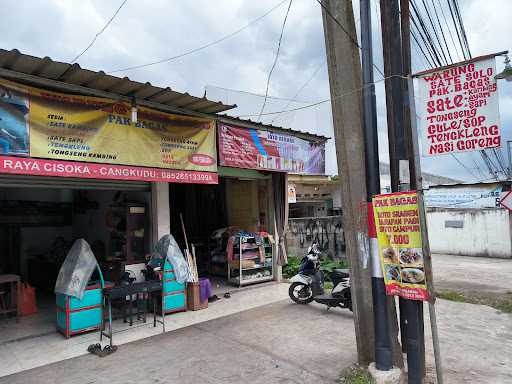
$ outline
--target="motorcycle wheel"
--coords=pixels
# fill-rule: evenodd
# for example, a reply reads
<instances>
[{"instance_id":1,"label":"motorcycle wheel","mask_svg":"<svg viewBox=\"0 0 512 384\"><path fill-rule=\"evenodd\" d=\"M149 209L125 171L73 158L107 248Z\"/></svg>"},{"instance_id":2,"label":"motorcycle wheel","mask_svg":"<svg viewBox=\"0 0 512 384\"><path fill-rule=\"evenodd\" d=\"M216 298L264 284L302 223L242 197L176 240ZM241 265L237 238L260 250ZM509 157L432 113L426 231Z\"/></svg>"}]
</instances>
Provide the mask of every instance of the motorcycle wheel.
<instances>
[{"instance_id":1,"label":"motorcycle wheel","mask_svg":"<svg viewBox=\"0 0 512 384\"><path fill-rule=\"evenodd\" d=\"M295 303L302 304L308 304L312 302L314 298L313 299L313 294L311 288L307 285L299 282L295 282L290 285L289 290L289 296Z\"/></svg>"}]
</instances>

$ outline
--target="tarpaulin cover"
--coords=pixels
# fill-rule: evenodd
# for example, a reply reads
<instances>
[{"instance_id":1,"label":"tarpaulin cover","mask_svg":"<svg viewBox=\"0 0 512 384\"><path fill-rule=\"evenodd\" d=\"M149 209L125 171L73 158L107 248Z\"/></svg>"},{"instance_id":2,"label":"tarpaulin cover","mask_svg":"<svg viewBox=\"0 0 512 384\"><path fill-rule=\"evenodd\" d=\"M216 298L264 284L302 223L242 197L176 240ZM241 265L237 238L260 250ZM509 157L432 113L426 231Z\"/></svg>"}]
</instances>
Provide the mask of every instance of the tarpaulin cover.
<instances>
[{"instance_id":1,"label":"tarpaulin cover","mask_svg":"<svg viewBox=\"0 0 512 384\"><path fill-rule=\"evenodd\" d=\"M163 236L156 244L153 251L159 255L153 255L164 259L166 258L173 267L176 280L178 283L191 282L193 279L189 266L173 236L169 234Z\"/></svg>"},{"instance_id":2,"label":"tarpaulin cover","mask_svg":"<svg viewBox=\"0 0 512 384\"><path fill-rule=\"evenodd\" d=\"M98 264L96 259L88 243L83 239L77 239L68 253L64 262L62 265L58 275L55 287L55 293L59 293L75 297L82 300L86 288L91 276Z\"/></svg>"}]
</instances>

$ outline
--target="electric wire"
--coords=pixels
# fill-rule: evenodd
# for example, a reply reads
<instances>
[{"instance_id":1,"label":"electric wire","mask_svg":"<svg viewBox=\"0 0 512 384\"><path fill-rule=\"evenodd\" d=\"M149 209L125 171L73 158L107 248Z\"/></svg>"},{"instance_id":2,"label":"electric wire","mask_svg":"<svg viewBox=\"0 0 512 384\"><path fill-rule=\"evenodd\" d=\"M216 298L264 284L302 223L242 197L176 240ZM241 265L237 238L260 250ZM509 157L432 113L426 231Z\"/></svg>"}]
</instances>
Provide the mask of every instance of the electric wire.
<instances>
[{"instance_id":1,"label":"electric wire","mask_svg":"<svg viewBox=\"0 0 512 384\"><path fill-rule=\"evenodd\" d=\"M447 27L453 47L455 48L455 54L456 52L458 58L460 57L458 47L456 43L453 35L452 30L450 27L445 14L444 11L443 7L441 3L441 0L437 0L438 2L442 17L443 17L444 23ZM464 59L458 59L459 61Z\"/></svg>"},{"instance_id":2,"label":"electric wire","mask_svg":"<svg viewBox=\"0 0 512 384\"><path fill-rule=\"evenodd\" d=\"M431 61L430 57L428 57L419 42L413 29L411 27L411 34L413 38L413 40L416 44L416 45L419 49L430 67L435 67L435 66Z\"/></svg>"},{"instance_id":3,"label":"electric wire","mask_svg":"<svg viewBox=\"0 0 512 384\"><path fill-rule=\"evenodd\" d=\"M242 27L218 39L211 42L190 50L186 51L174 56L159 60L143 64L122 68L112 70L108 72L109 74L114 73L128 71L143 68L160 64L173 61L180 58L184 57L203 50L220 43L238 34L261 20L277 9L289 0L283 0L260 16L254 19Z\"/></svg>"},{"instance_id":4,"label":"electric wire","mask_svg":"<svg viewBox=\"0 0 512 384\"><path fill-rule=\"evenodd\" d=\"M422 39L425 46L433 61L441 64L439 59L441 55L437 51L437 47L433 44L426 28L426 23L422 21L422 17L415 5L413 0L410 1L416 16L418 19L417 23L414 19L415 17L411 12L411 18ZM480 151L481 156L491 175L497 179L497 174L494 170L495 166L491 160L484 151ZM463 38L459 38L459 42L465 59L468 54L465 49L469 44L465 45L461 42ZM463 27L457 27L457 22L462 22L462 18L457 18L453 17L454 26L457 32ZM421 46L419 40L413 35L413 37L420 48ZM439 46L440 50L444 49L442 45ZM477 165L478 172L481 172L480 168ZM410 32L414 34L412 27ZM448 5L450 6L450 0L448 0ZM452 41L454 41L453 36L452 37ZM426 58L425 51L424 54ZM449 53L448 46L447 48Z\"/></svg>"},{"instance_id":5,"label":"electric wire","mask_svg":"<svg viewBox=\"0 0 512 384\"><path fill-rule=\"evenodd\" d=\"M438 12L437 13L437 8L434 2L434 0L431 0L435 15L438 25L439 29L445 45L448 56L450 60L450 63L453 63L453 59L451 55L450 49L449 49L445 34L443 29L441 23Z\"/></svg>"},{"instance_id":6,"label":"electric wire","mask_svg":"<svg viewBox=\"0 0 512 384\"><path fill-rule=\"evenodd\" d=\"M279 57L282 40L286 23L293 0L290 0L288 6L282 25L280 35L278 41L277 49L273 63L268 75L266 85L265 95L258 119L259 121L266 105L267 101L270 83L271 77L277 63Z\"/></svg>"},{"instance_id":7,"label":"electric wire","mask_svg":"<svg viewBox=\"0 0 512 384\"><path fill-rule=\"evenodd\" d=\"M418 21L416 24L415 16L414 18L411 11L411 19L420 33L426 35L424 40L430 47L431 52L433 53L436 59L435 61L442 67L443 63L438 53L432 38L414 1L410 0L410 4L411 4L414 12ZM418 23L421 28L418 27Z\"/></svg>"},{"instance_id":8,"label":"electric wire","mask_svg":"<svg viewBox=\"0 0 512 384\"><path fill-rule=\"evenodd\" d=\"M450 153L450 154L459 164L460 165L470 174L476 179L474 180L480 180L480 178L473 173L470 168L468 168L461 160L456 157L454 153Z\"/></svg>"},{"instance_id":9,"label":"electric wire","mask_svg":"<svg viewBox=\"0 0 512 384\"><path fill-rule=\"evenodd\" d=\"M329 17L336 23L353 43L356 47L362 50L362 49L357 40L357 36L355 37L351 35L350 34L347 30L339 21L329 10L322 2L321 0L315 0L324 10ZM380 75L384 77L384 71L382 70L374 64L373 63L373 67L378 71Z\"/></svg>"},{"instance_id":10,"label":"electric wire","mask_svg":"<svg viewBox=\"0 0 512 384\"><path fill-rule=\"evenodd\" d=\"M99 36L105 31L115 18L119 12L121 10L128 0L124 0L111 17L98 33L96 33L96 34L92 40L86 48L74 58L69 62L74 63L93 46Z\"/></svg>"},{"instance_id":11,"label":"electric wire","mask_svg":"<svg viewBox=\"0 0 512 384\"><path fill-rule=\"evenodd\" d=\"M423 5L425 9L427 16L431 26L434 33L434 35L437 41L437 44L440 48L441 54L443 56L444 60L444 61L447 65L449 62L442 47L442 44L436 28L434 23L431 17L431 12L426 3L425 0L422 0Z\"/></svg>"},{"instance_id":12,"label":"electric wire","mask_svg":"<svg viewBox=\"0 0 512 384\"><path fill-rule=\"evenodd\" d=\"M292 109L269 112L262 113L261 116L273 115L302 110L310 108L335 100L342 98L354 93L362 90L366 87L369 87L386 80L394 77L398 77L403 79L407 79L409 78L399 75L391 75L367 84L361 87L354 89L342 94L335 97L322 100L306 105ZM242 115L235 116L239 118L260 116L258 114L245 114Z\"/></svg>"},{"instance_id":13,"label":"electric wire","mask_svg":"<svg viewBox=\"0 0 512 384\"><path fill-rule=\"evenodd\" d=\"M465 60L469 59L468 58L466 51L464 49L464 45L462 41L461 35L458 27L457 26L457 22L454 13L453 8L452 10L451 0L447 0L448 5L449 7L450 13L453 23L454 24L458 40L462 50L463 55Z\"/></svg>"},{"instance_id":14,"label":"electric wire","mask_svg":"<svg viewBox=\"0 0 512 384\"><path fill-rule=\"evenodd\" d=\"M286 110L291 104L291 103L295 102L299 95L304 89L313 79L317 74L324 66L325 64L325 59L315 70L312 74L307 80L297 91L294 95L288 102L283 109ZM280 119L279 117L275 117L270 123L271 124L275 123L273 122Z\"/></svg>"},{"instance_id":15,"label":"electric wire","mask_svg":"<svg viewBox=\"0 0 512 384\"><path fill-rule=\"evenodd\" d=\"M456 14L459 21L461 32L466 49L469 57L472 57L465 29L458 3L458 0L453 0Z\"/></svg>"}]
</instances>

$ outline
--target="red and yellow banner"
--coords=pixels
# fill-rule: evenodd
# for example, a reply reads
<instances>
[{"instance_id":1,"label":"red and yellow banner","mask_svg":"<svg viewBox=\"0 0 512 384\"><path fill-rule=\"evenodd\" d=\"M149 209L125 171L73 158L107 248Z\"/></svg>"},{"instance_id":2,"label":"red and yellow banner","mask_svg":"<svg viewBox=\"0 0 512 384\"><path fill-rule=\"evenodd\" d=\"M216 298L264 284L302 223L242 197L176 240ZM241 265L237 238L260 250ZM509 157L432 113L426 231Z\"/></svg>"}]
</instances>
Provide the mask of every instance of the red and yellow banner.
<instances>
[{"instance_id":1,"label":"red and yellow banner","mask_svg":"<svg viewBox=\"0 0 512 384\"><path fill-rule=\"evenodd\" d=\"M58 93L30 87L7 81L0 80L0 154L75 161L172 169L216 172L217 168L215 124L213 120L164 113L137 106L137 122L131 120L131 104L107 99Z\"/></svg>"},{"instance_id":2,"label":"red and yellow banner","mask_svg":"<svg viewBox=\"0 0 512 384\"><path fill-rule=\"evenodd\" d=\"M0 156L0 174L17 174L41 176L65 177L95 179L114 180L125 180L155 182L186 183L203 184L218 184L218 173L195 171L185 171L155 168L137 167L117 165L79 162L39 159L8 156Z\"/></svg>"},{"instance_id":3,"label":"red and yellow banner","mask_svg":"<svg viewBox=\"0 0 512 384\"><path fill-rule=\"evenodd\" d=\"M428 300L422 245L422 240L419 216L418 196L415 191L378 195L373 198L373 206L379 251L387 295L396 295L413 300Z\"/></svg>"}]
</instances>

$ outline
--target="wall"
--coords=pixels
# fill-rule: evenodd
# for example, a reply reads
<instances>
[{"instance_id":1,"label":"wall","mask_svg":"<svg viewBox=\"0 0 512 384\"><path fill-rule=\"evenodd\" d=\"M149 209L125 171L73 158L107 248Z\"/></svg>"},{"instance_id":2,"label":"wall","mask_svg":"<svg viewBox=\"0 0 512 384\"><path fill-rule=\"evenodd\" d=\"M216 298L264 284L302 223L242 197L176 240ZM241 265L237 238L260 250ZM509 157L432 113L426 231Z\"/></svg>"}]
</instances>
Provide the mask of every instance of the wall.
<instances>
[{"instance_id":1,"label":"wall","mask_svg":"<svg viewBox=\"0 0 512 384\"><path fill-rule=\"evenodd\" d=\"M259 219L258 204L258 191L256 181L250 180L240 180L228 179L226 186L226 194L228 217L228 221L229 225L251 231L256 231L258 228Z\"/></svg>"},{"instance_id":2,"label":"wall","mask_svg":"<svg viewBox=\"0 0 512 384\"><path fill-rule=\"evenodd\" d=\"M427 218L430 246L433 253L473 256L481 256L503 258L512 258L511 224L509 211L505 209L457 209L429 208L427 212ZM462 226L462 228L453 228L453 226Z\"/></svg>"},{"instance_id":3,"label":"wall","mask_svg":"<svg viewBox=\"0 0 512 384\"><path fill-rule=\"evenodd\" d=\"M341 258L345 258L344 249L344 239L341 216L328 216L326 217L304 218L295 218L289 219L289 230L286 236L287 247L289 256L293 256L302 257L314 240L314 234L308 235L307 228L308 224L311 229L318 228L322 226L326 228L329 242L326 253L332 257ZM321 242L321 233L319 232L318 236ZM301 246L301 237L304 243ZM326 239L324 234L324 240Z\"/></svg>"}]
</instances>

